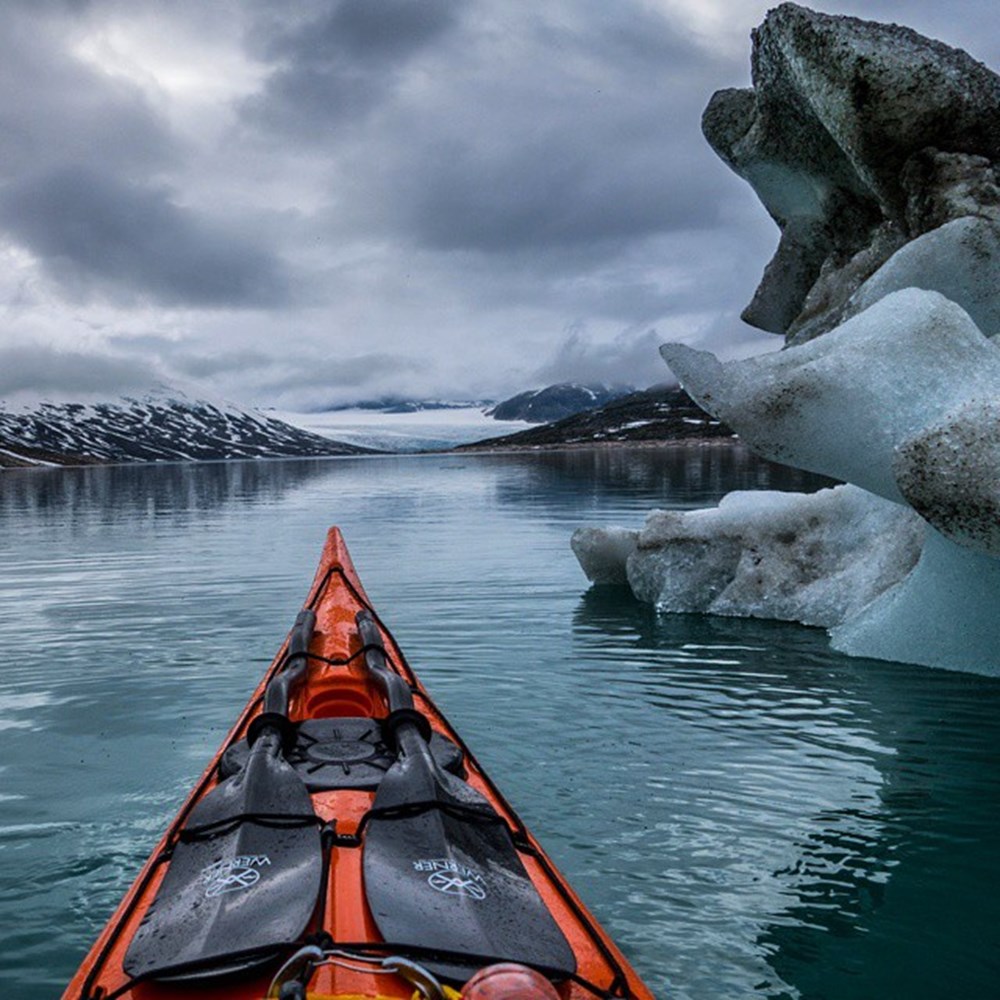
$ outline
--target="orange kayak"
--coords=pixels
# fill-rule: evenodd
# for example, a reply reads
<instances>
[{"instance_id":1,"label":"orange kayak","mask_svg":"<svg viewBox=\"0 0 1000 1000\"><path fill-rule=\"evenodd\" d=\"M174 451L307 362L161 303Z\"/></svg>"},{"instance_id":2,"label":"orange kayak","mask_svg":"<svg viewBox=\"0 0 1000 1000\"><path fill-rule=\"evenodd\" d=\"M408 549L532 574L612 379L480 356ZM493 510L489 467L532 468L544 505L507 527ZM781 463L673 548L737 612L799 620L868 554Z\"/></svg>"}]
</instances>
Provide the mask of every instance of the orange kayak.
<instances>
[{"instance_id":1,"label":"orange kayak","mask_svg":"<svg viewBox=\"0 0 1000 1000\"><path fill-rule=\"evenodd\" d=\"M246 707L66 989L63 1000L165 1000L185 995L211 1000L275 997L312 1000L425 997L429 1000L532 998L652 1000L652 994L565 880L434 703L368 601L339 531L332 528L305 609Z\"/></svg>"}]
</instances>

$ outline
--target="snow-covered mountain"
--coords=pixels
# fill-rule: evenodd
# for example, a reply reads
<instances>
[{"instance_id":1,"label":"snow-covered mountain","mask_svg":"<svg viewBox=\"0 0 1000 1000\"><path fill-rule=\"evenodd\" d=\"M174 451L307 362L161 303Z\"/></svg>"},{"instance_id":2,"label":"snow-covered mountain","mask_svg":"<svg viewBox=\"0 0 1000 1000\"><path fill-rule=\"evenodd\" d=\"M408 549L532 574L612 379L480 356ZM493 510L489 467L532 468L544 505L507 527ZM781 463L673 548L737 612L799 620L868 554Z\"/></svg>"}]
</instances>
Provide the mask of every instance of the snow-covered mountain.
<instances>
[{"instance_id":1,"label":"snow-covered mountain","mask_svg":"<svg viewBox=\"0 0 1000 1000\"><path fill-rule=\"evenodd\" d=\"M73 402L45 400L14 403L0 401L0 467L47 464L61 465L279 457L313 457L365 453L367 449L320 436L258 412L226 403L192 398L178 390L165 389L134 397L128 396L109 401Z\"/></svg>"},{"instance_id":2,"label":"snow-covered mountain","mask_svg":"<svg viewBox=\"0 0 1000 1000\"><path fill-rule=\"evenodd\" d=\"M583 411L557 421L510 434L460 446L457 450L480 451L551 448L645 442L684 441L733 438L732 430L705 412L678 386L662 385L628 394L599 407Z\"/></svg>"},{"instance_id":3,"label":"snow-covered mountain","mask_svg":"<svg viewBox=\"0 0 1000 1000\"><path fill-rule=\"evenodd\" d=\"M603 406L612 401L635 391L633 386L611 386L600 384L559 383L542 388L525 391L497 404L487 412L497 420L521 420L531 423L548 423Z\"/></svg>"}]
</instances>

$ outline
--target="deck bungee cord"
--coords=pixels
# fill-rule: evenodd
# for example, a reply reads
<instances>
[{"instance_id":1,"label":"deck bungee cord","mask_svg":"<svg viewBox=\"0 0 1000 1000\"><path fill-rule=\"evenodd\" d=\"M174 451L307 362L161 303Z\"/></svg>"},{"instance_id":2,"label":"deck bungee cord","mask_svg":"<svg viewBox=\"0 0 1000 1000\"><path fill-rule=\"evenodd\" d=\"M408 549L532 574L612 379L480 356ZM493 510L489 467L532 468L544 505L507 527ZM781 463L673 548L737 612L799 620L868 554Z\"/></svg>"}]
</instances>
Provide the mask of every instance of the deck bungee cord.
<instances>
[{"instance_id":1,"label":"deck bungee cord","mask_svg":"<svg viewBox=\"0 0 1000 1000\"><path fill-rule=\"evenodd\" d=\"M171 1000L196 993L201 1000L242 1000L253 997L322 998L455 1000L461 987L470 1000L501 1000L505 996L652 1000L652 995L570 887L465 743L437 707L364 593L338 530L332 528L307 602L275 660L67 989L63 1000Z\"/></svg>"}]
</instances>

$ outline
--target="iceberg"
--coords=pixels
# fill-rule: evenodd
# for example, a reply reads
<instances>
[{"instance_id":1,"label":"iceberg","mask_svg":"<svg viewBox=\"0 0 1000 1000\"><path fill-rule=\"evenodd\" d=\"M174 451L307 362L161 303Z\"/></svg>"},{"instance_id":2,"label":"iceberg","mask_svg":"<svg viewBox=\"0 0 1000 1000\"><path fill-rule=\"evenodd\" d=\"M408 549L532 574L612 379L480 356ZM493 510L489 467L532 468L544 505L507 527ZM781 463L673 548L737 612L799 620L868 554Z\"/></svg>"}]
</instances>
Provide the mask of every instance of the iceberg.
<instances>
[{"instance_id":1,"label":"iceberg","mask_svg":"<svg viewBox=\"0 0 1000 1000\"><path fill-rule=\"evenodd\" d=\"M741 602L727 589L723 612L784 618L829 626L834 647L848 654L988 672L1000 671L1000 530L1000 346L982 334L962 308L936 292L909 289L892 293L825 335L797 347L725 365L710 354L679 345L663 345L662 355L696 401L734 428L744 442L766 457L849 481L873 501L878 497L910 518L888 519L867 538L849 510L829 510L828 544L814 553L813 576L800 576L798 600L781 599L780 580L768 574L769 600L749 592ZM842 578L842 559L859 561L868 571L852 566L854 575L877 583L854 591L858 599L839 617L810 615L811 590L836 592ZM791 508L806 512L815 501L807 497L768 499L759 499L757 517L774 536ZM635 593L667 610L678 610L676 597L665 600L629 576ZM913 517L928 525L922 553L914 530ZM684 573L673 572L673 587L683 586ZM657 564L667 566L670 558L661 553ZM732 535L720 525L720 542ZM719 611L713 602L697 610Z\"/></svg>"},{"instance_id":2,"label":"iceberg","mask_svg":"<svg viewBox=\"0 0 1000 1000\"><path fill-rule=\"evenodd\" d=\"M571 540L571 546L585 574L591 582L600 585L628 585L627 563L629 558L636 550L639 532L619 525L605 528L580 528L575 531Z\"/></svg>"},{"instance_id":3,"label":"iceberg","mask_svg":"<svg viewBox=\"0 0 1000 1000\"><path fill-rule=\"evenodd\" d=\"M995 456L989 430L988 402L1000 398L1000 346L982 334L962 308L936 292L908 289L891 294L835 329L803 345L723 365L712 354L671 343L660 348L665 361L698 405L733 428L743 441L766 458L854 483L889 500L905 503L898 476L913 490L922 478L915 464L923 460L928 428L935 427L943 445L947 434L940 426L954 423L957 410L981 414L980 446L971 450L950 448L958 439L953 435L936 453L941 472L954 479L965 465L984 466L983 457ZM1000 516L999 494L994 505L980 511L986 520Z\"/></svg>"},{"instance_id":4,"label":"iceberg","mask_svg":"<svg viewBox=\"0 0 1000 1000\"><path fill-rule=\"evenodd\" d=\"M782 232L781 242L743 319L785 337L781 350L723 364L713 354L681 344L664 344L660 354L694 400L763 457L841 480L847 484L810 495L764 492L731 494L709 511L652 511L643 529L590 529L573 536L573 550L594 583L627 583L638 598L666 611L769 617L828 627L833 647L851 655L1000 674L1000 388L1000 77L967 55L902 27L821 14L787 2L772 10L753 36L753 88L715 94L702 119L706 138L730 167L752 185Z\"/></svg>"},{"instance_id":5,"label":"iceberg","mask_svg":"<svg viewBox=\"0 0 1000 1000\"><path fill-rule=\"evenodd\" d=\"M996 613L1000 594L1000 560L955 545L930 529L916 568L897 586L883 593L871 604L830 631L832 647L849 655L899 661L993 675L1000 673L1000 616Z\"/></svg>"},{"instance_id":6,"label":"iceberg","mask_svg":"<svg viewBox=\"0 0 1000 1000\"><path fill-rule=\"evenodd\" d=\"M843 319L858 314L893 292L909 288L937 291L963 308L978 328L990 338L1000 334L1000 297L996 294L1000 283L1000 225L979 218L965 217L951 221L907 243L892 255L847 301ZM792 340L806 339L801 332Z\"/></svg>"},{"instance_id":7,"label":"iceberg","mask_svg":"<svg viewBox=\"0 0 1000 1000\"><path fill-rule=\"evenodd\" d=\"M574 533L571 545L589 579L596 584L628 583L637 597L665 611L773 618L829 627L842 623L908 575L920 555L925 525L913 511L879 498L855 486L843 485L809 494L768 491L740 491L727 495L716 508L690 511L651 511L642 530L586 528Z\"/></svg>"}]
</instances>

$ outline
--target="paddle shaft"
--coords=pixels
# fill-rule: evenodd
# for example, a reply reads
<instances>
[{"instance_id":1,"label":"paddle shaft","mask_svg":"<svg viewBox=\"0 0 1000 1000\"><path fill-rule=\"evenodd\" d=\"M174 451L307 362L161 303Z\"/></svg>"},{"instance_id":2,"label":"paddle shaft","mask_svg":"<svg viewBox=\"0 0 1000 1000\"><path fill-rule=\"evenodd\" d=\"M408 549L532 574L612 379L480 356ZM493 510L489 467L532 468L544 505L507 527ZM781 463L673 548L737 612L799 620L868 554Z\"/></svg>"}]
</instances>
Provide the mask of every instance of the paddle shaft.
<instances>
[{"instance_id":1,"label":"paddle shaft","mask_svg":"<svg viewBox=\"0 0 1000 1000\"><path fill-rule=\"evenodd\" d=\"M316 616L312 610L304 609L298 614L289 637L286 659L287 667L269 682L265 693L263 708L264 713L271 713L287 716L290 694L292 689L304 676L307 666L307 658L308 648L315 628Z\"/></svg>"},{"instance_id":2,"label":"paddle shaft","mask_svg":"<svg viewBox=\"0 0 1000 1000\"><path fill-rule=\"evenodd\" d=\"M412 693L406 681L387 667L381 633L371 613L367 611L361 611L356 614L356 622L365 651L366 665L372 677L386 701L390 713L401 711L411 711L415 708Z\"/></svg>"},{"instance_id":3,"label":"paddle shaft","mask_svg":"<svg viewBox=\"0 0 1000 1000\"><path fill-rule=\"evenodd\" d=\"M384 724L390 744L394 744L397 752L408 757L419 757L423 763L425 773L438 783L444 780L430 747L431 730L426 718L415 709L412 692L406 680L387 667L381 632L372 614L365 609L356 614L355 619L364 648L367 669L387 704L389 715Z\"/></svg>"}]
</instances>

